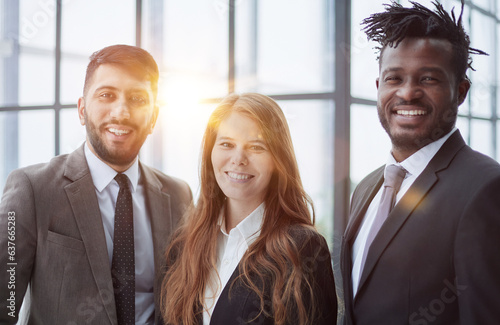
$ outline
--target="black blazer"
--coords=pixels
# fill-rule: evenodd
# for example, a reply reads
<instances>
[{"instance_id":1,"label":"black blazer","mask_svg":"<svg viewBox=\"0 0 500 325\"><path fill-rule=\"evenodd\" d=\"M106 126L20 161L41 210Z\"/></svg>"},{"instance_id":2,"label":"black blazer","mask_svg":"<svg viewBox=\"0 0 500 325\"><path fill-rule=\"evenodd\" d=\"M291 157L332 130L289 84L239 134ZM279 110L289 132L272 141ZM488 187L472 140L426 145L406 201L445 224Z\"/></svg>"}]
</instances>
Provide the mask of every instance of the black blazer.
<instances>
[{"instance_id":1,"label":"black blazer","mask_svg":"<svg viewBox=\"0 0 500 325\"><path fill-rule=\"evenodd\" d=\"M337 311L337 299L332 269L331 256L325 239L319 233L295 229L290 231L300 249L300 257L303 263L307 278L313 285L317 308L317 315L311 324L318 325L336 325ZM236 325L253 324L270 325L274 324L273 318L260 313L260 300L254 292L245 286L239 275L239 267L237 267L221 294L214 308L210 323L212 325ZM201 309L199 309L198 320L199 325L203 324ZM269 299L266 305L268 312L273 308ZM295 318L286 324L295 324L299 325L298 320ZM270 297L270 291L265 289L265 296ZM269 282L266 281L266 288L269 288ZM307 292L302 294L307 298Z\"/></svg>"},{"instance_id":2,"label":"black blazer","mask_svg":"<svg viewBox=\"0 0 500 325\"><path fill-rule=\"evenodd\" d=\"M451 325L500 324L500 253L500 165L492 159L474 151L466 145L457 130L445 143L395 207L372 243L360 281L358 292L353 302L351 275L352 266L351 249L368 206L383 182L383 166L364 179L355 190L352 199L350 220L342 241L341 267L343 279L344 302L346 311L345 320L347 324L369 325L380 324Z\"/></svg>"}]
</instances>

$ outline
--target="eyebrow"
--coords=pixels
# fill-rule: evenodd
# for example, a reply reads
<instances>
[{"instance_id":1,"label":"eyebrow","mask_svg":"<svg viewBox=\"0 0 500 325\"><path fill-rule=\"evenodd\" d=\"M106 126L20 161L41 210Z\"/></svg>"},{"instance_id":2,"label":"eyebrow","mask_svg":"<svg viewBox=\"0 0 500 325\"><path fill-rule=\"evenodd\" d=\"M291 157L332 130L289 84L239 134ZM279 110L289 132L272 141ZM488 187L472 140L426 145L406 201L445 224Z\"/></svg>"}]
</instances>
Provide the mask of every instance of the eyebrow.
<instances>
[{"instance_id":1,"label":"eyebrow","mask_svg":"<svg viewBox=\"0 0 500 325\"><path fill-rule=\"evenodd\" d=\"M443 73L443 69L442 69L438 67L423 67L417 70L420 72L430 72ZM398 72L404 70L404 68L400 67L390 67L382 71L382 74L393 72Z\"/></svg>"},{"instance_id":2,"label":"eyebrow","mask_svg":"<svg viewBox=\"0 0 500 325\"><path fill-rule=\"evenodd\" d=\"M104 86L99 87L95 89L94 93L96 93L103 90L110 90L117 91L118 89L116 87L112 86L108 86L104 85Z\"/></svg>"},{"instance_id":3,"label":"eyebrow","mask_svg":"<svg viewBox=\"0 0 500 325\"><path fill-rule=\"evenodd\" d=\"M119 91L119 89L117 87L105 85L95 89L94 93L96 93L100 91L105 90ZM149 92L145 89L141 88L134 88L126 91L129 92L134 92L147 93Z\"/></svg>"},{"instance_id":4,"label":"eyebrow","mask_svg":"<svg viewBox=\"0 0 500 325\"><path fill-rule=\"evenodd\" d=\"M257 143L265 145L267 145L268 144L264 141L259 139L249 140L250 143ZM230 137L225 136L221 136L216 138L217 141L224 140L233 140L234 142L234 139Z\"/></svg>"}]
</instances>

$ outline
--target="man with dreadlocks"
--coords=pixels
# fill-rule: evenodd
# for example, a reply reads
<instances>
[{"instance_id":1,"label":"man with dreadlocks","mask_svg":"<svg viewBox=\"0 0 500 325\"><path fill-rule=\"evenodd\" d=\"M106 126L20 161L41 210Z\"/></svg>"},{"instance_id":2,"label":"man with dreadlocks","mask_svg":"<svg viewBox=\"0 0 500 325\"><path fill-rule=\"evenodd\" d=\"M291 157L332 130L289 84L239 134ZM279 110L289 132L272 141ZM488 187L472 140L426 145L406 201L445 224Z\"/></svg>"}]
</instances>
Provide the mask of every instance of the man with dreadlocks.
<instances>
[{"instance_id":1,"label":"man with dreadlocks","mask_svg":"<svg viewBox=\"0 0 500 325\"><path fill-rule=\"evenodd\" d=\"M346 324L369 325L409 324L414 325L437 324L454 324L471 325L500 324L500 253L500 166L496 161L470 149L455 126L458 108L464 101L471 85L466 73L472 62L469 54L487 54L470 46L470 41L462 26L463 1L460 15L457 20L452 10L451 17L437 1L433 11L411 0L412 8L406 8L396 3L388 4L384 12L374 14L363 21L368 38L379 43L379 76L376 81L378 92L377 108L380 121L392 141L392 149L386 164L369 175L358 185L352 197L349 223L343 239L341 264Z\"/></svg>"}]
</instances>

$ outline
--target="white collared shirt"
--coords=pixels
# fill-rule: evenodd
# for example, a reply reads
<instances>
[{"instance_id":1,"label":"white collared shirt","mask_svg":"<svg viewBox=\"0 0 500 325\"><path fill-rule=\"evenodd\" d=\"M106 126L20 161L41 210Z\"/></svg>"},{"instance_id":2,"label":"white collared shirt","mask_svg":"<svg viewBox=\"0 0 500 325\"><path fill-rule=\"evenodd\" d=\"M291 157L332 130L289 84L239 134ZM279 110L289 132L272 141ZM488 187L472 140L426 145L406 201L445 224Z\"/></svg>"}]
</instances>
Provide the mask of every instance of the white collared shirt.
<instances>
[{"instance_id":1,"label":"white collared shirt","mask_svg":"<svg viewBox=\"0 0 500 325\"><path fill-rule=\"evenodd\" d=\"M422 148L400 163L396 161L391 153L385 165L397 165L403 167L407 172L396 198L396 205L417 178L423 171L448 138L457 130L455 128L444 136ZM362 257L366 246L367 237L375 218L380 202L382 194L383 185L379 190L368 207L359 231L352 248L352 259L353 263L352 274L353 298L357 292L362 271L361 266Z\"/></svg>"},{"instance_id":2,"label":"white collared shirt","mask_svg":"<svg viewBox=\"0 0 500 325\"><path fill-rule=\"evenodd\" d=\"M211 274L209 283L205 289L205 308L203 314L203 325L209 325L211 316L222 291L227 284L249 246L257 239L260 234L265 208L264 202L249 215L244 219L234 228L227 233L226 228L224 214L222 209L219 220L220 231L218 235L217 252L217 270L213 270Z\"/></svg>"},{"instance_id":3,"label":"white collared shirt","mask_svg":"<svg viewBox=\"0 0 500 325\"><path fill-rule=\"evenodd\" d=\"M145 198L145 187L139 182L141 175L138 160L137 158L133 164L125 173L130 181L133 205L134 231L135 266L135 291L135 318L136 324L153 324L155 311L153 286L154 284L154 263L152 233L150 218L147 213ZM117 172L101 160L91 151L86 142L85 147L85 155L95 188L101 214L109 259L110 267L112 262L113 248L114 224L114 218L116 202L119 190L119 184L113 179L117 174Z\"/></svg>"}]
</instances>

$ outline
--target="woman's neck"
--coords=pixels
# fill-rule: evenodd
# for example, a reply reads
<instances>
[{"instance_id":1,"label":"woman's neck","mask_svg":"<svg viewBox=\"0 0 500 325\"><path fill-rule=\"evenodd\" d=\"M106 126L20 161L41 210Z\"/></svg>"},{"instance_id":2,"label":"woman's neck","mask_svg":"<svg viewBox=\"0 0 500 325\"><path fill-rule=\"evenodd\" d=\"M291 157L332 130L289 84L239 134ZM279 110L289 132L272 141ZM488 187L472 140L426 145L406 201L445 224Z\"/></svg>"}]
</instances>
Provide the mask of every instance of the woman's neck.
<instances>
[{"instance_id":1,"label":"woman's neck","mask_svg":"<svg viewBox=\"0 0 500 325\"><path fill-rule=\"evenodd\" d=\"M257 204L248 204L248 202L236 202L233 200L227 200L225 207L225 213L224 213L226 229L227 233L235 227L256 209L262 202Z\"/></svg>"}]
</instances>

